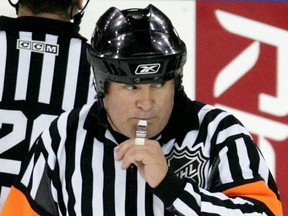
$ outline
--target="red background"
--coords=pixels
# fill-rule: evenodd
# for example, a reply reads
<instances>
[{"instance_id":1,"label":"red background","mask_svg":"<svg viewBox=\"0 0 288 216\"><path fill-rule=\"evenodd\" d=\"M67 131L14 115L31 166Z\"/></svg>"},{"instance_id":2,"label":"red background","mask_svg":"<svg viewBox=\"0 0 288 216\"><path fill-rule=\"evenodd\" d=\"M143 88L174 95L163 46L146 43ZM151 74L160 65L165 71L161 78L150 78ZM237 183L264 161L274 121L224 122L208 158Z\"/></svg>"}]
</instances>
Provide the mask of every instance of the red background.
<instances>
[{"instance_id":1,"label":"red background","mask_svg":"<svg viewBox=\"0 0 288 216\"><path fill-rule=\"evenodd\" d=\"M213 90L217 74L233 59L237 56L255 40L247 38L229 32L221 26L215 15L215 10L219 9L243 17L283 29L288 31L288 3L256 2L205 2L197 1L196 6L196 99L212 104L221 104L262 117L286 124L288 123L288 116L280 117L261 112L258 105L259 101L259 93L265 93L271 95L275 95L276 87L276 48L268 44L260 43L260 53L256 64L251 68L249 72L242 77L229 89L217 98L213 96ZM288 176L287 171L288 162L287 151L288 139L281 142L273 140L269 140L273 147L276 155L276 179L281 195L284 211L284 215L288 213L288 193L287 180ZM257 142L257 135L253 135ZM287 62L288 60L288 52L287 54Z\"/></svg>"}]
</instances>

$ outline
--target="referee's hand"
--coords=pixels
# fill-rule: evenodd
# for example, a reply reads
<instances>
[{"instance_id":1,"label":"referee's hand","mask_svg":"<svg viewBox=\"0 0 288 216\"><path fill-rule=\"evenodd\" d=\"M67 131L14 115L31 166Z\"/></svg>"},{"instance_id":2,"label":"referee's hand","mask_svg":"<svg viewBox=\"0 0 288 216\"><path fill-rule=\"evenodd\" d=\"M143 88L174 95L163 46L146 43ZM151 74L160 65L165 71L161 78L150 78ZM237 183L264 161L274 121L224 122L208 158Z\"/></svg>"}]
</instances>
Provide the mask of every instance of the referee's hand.
<instances>
[{"instance_id":1,"label":"referee's hand","mask_svg":"<svg viewBox=\"0 0 288 216\"><path fill-rule=\"evenodd\" d=\"M166 175L168 171L168 166L160 145L156 140L145 139L145 145L135 145L135 139L133 138L123 142L116 147L115 148L116 153L117 151L116 161L122 161L122 169L126 169L132 164L136 165L141 175L150 186L150 187L154 188L159 185Z\"/></svg>"}]
</instances>

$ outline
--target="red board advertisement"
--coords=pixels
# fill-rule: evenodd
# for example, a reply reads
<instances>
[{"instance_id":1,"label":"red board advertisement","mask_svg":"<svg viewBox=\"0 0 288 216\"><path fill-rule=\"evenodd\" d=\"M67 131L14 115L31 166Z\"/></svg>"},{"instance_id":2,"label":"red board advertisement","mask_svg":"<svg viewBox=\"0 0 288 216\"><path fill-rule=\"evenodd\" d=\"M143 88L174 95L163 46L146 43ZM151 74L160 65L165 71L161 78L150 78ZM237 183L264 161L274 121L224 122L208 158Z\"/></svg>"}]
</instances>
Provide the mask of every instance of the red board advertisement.
<instances>
[{"instance_id":1,"label":"red board advertisement","mask_svg":"<svg viewBox=\"0 0 288 216\"><path fill-rule=\"evenodd\" d=\"M196 8L196 99L202 101L213 104L233 113L239 118L250 131L264 155L278 184L284 209L284 215L288 215L288 189L287 185L288 173L288 57L288 3L282 2L257 2L197 1Z\"/></svg>"}]
</instances>

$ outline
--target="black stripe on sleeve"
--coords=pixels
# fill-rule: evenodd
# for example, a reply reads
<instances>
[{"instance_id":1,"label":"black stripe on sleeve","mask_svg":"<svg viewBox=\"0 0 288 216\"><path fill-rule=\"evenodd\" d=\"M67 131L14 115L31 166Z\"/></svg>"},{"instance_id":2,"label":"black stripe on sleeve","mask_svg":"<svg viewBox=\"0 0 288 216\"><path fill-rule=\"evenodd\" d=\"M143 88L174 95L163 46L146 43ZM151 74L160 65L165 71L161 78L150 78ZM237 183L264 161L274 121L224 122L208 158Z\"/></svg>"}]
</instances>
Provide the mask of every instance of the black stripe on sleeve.
<instances>
[{"instance_id":1,"label":"black stripe on sleeve","mask_svg":"<svg viewBox=\"0 0 288 216\"><path fill-rule=\"evenodd\" d=\"M110 141L106 139L104 139L104 159L103 163L104 177L104 187L103 191L104 209L104 216L114 216L115 214L115 200L114 196L115 188L115 169L114 162L115 164L114 157L114 144Z\"/></svg>"},{"instance_id":2,"label":"black stripe on sleeve","mask_svg":"<svg viewBox=\"0 0 288 216\"><path fill-rule=\"evenodd\" d=\"M78 122L78 118L74 118L73 113L73 112L69 114L67 124L71 126L66 130L68 131L65 143L66 160L65 171L65 178L67 191L69 199L68 200L68 209L69 215L73 216L73 215L77 216L74 210L75 200L75 196L73 192L73 187L72 178L73 174L75 171L75 156L76 142L76 138Z\"/></svg>"},{"instance_id":3,"label":"black stripe on sleeve","mask_svg":"<svg viewBox=\"0 0 288 216\"><path fill-rule=\"evenodd\" d=\"M82 210L82 215L93 215L93 206L92 202L93 196L93 180L95 181L95 179L93 179L93 174L92 166L93 166L92 162L93 144L93 136L89 135L89 131L88 133L85 140L81 158L81 173L83 181L82 184L82 189L83 187L82 194L81 202L82 204L81 208Z\"/></svg>"},{"instance_id":4,"label":"black stripe on sleeve","mask_svg":"<svg viewBox=\"0 0 288 216\"><path fill-rule=\"evenodd\" d=\"M127 175L126 188L126 192L125 209L125 215L137 215L137 167L133 164L127 169L126 175Z\"/></svg>"}]
</instances>

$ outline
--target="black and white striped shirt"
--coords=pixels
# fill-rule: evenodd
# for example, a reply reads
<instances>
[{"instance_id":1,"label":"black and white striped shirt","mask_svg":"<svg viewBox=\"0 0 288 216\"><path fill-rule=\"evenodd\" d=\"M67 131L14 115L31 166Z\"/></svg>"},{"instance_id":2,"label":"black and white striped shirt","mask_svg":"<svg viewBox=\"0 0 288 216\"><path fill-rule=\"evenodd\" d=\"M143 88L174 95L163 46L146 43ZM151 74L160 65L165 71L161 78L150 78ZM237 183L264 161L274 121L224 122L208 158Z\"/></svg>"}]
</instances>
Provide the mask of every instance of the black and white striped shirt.
<instances>
[{"instance_id":1,"label":"black and white striped shirt","mask_svg":"<svg viewBox=\"0 0 288 216\"><path fill-rule=\"evenodd\" d=\"M22 192L33 207L41 215L84 215L135 216L190 215L273 215L267 206L277 206L279 197L277 187L262 156L248 132L236 118L225 112L212 106L189 100L185 95L176 106L175 104L169 123L158 138L169 165L169 172L160 185L153 189L149 187L138 172L136 167L132 166L126 170L121 170L121 163L115 160L114 147L125 139L102 124L105 117L99 110L97 104L84 106L83 108L64 113L41 135L30 153L27 163L21 172L16 188ZM270 194L272 198L265 206L263 202Z\"/></svg>"},{"instance_id":2,"label":"black and white striped shirt","mask_svg":"<svg viewBox=\"0 0 288 216\"><path fill-rule=\"evenodd\" d=\"M86 59L86 39L79 35L79 26L72 23L53 20L42 18L31 17L11 18L1 16L0 21L0 136L0 210L15 176L19 173L21 162L27 154L29 147L44 128L48 126L59 114L92 101L95 92L92 87L92 78L89 65Z\"/></svg>"}]
</instances>

